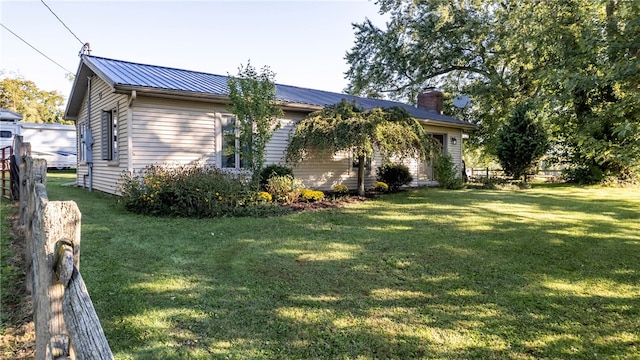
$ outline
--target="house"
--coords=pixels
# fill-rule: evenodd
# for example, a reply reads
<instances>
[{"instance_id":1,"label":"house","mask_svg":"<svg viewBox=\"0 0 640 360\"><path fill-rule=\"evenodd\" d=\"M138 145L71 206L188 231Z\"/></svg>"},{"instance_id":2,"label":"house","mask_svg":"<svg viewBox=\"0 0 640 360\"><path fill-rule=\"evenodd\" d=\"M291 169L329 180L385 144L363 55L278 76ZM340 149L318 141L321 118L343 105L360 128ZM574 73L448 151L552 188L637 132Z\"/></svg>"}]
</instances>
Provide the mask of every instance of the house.
<instances>
[{"instance_id":1,"label":"house","mask_svg":"<svg viewBox=\"0 0 640 360\"><path fill-rule=\"evenodd\" d=\"M77 183L81 186L113 194L118 194L118 180L123 172L137 171L151 164L184 163L201 160L221 168L237 169L241 166L239 154L228 153L233 141L233 117L227 108L229 104L226 76L82 55L64 115L65 119L75 121L78 139ZM442 143L444 151L449 152L460 169L463 131L473 129L475 125L442 114L442 94L437 92L422 94L419 98L417 107L402 103L277 84L276 96L284 112L280 129L275 132L266 150L266 164L282 162L289 135L296 123L312 112L345 99L355 102L361 108L401 106L422 122L429 133ZM308 188L329 189L340 182L355 189L357 180L357 170L349 153L328 158L304 161L294 168L294 173ZM408 162L416 185L432 180L429 165L414 160ZM374 159L367 173L366 186L371 186L375 180L375 170L381 159Z\"/></svg>"}]
</instances>

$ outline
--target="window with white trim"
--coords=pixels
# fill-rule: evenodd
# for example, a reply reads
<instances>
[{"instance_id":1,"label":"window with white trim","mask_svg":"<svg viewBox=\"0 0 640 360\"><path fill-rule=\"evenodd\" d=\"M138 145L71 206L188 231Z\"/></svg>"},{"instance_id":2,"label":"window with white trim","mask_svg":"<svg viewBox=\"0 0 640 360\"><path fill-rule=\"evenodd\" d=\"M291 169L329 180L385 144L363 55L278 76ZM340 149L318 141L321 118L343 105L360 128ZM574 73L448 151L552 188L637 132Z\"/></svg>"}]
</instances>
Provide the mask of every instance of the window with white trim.
<instances>
[{"instance_id":1,"label":"window with white trim","mask_svg":"<svg viewBox=\"0 0 640 360\"><path fill-rule=\"evenodd\" d=\"M240 135L239 131L236 127L236 121L235 117L229 116L223 116L221 120L221 132L222 136L221 147L221 168L232 169L239 169L248 168L248 164L243 153L243 145L240 141Z\"/></svg>"},{"instance_id":2,"label":"window with white trim","mask_svg":"<svg viewBox=\"0 0 640 360\"><path fill-rule=\"evenodd\" d=\"M101 117L101 160L118 160L117 128L117 117L114 110L103 110Z\"/></svg>"}]
</instances>

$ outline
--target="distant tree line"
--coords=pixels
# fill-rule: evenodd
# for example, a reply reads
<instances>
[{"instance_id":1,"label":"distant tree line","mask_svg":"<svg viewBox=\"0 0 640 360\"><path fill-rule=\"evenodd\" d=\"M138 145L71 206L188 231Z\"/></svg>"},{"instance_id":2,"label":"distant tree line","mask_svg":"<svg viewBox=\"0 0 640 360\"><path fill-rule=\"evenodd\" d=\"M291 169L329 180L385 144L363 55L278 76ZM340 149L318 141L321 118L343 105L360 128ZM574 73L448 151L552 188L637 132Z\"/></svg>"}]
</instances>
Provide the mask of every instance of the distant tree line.
<instances>
[{"instance_id":1,"label":"distant tree line","mask_svg":"<svg viewBox=\"0 0 640 360\"><path fill-rule=\"evenodd\" d=\"M23 116L23 121L30 123L73 123L64 120L62 107L64 103L64 99L63 95L56 91L48 91L39 89L34 82L20 77L4 77L0 82L0 108L13 111ZM4 76L4 73L0 72L0 76Z\"/></svg>"}]
</instances>

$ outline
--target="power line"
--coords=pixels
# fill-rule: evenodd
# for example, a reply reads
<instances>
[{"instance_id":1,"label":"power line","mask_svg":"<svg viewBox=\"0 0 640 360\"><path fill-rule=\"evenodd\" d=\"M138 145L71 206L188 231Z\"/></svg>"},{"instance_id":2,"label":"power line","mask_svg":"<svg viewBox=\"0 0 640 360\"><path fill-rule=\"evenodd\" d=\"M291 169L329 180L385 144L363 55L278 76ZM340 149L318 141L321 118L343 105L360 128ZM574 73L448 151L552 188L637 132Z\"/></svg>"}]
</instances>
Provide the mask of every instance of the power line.
<instances>
[{"instance_id":1,"label":"power line","mask_svg":"<svg viewBox=\"0 0 640 360\"><path fill-rule=\"evenodd\" d=\"M73 72L68 70L45 54L36 48L21 37L15 33L10 29L3 24L1 22L0 25L1 26L19 39L33 49L39 53L53 63L62 69L69 73L73 74Z\"/></svg>"},{"instance_id":2,"label":"power line","mask_svg":"<svg viewBox=\"0 0 640 360\"><path fill-rule=\"evenodd\" d=\"M53 11L44 1L45 0L41 0L42 4L46 7L70 33L79 41L81 45L84 45L84 41L83 43L71 30Z\"/></svg>"}]
</instances>

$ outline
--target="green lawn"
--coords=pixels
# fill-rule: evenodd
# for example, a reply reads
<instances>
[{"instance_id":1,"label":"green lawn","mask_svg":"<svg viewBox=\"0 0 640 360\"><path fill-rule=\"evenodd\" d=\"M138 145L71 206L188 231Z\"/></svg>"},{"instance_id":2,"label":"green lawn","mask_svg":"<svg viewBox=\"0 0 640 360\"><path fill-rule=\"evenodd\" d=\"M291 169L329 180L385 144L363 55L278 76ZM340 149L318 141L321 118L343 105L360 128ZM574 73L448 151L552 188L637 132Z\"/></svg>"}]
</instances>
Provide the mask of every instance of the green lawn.
<instances>
[{"instance_id":1,"label":"green lawn","mask_svg":"<svg viewBox=\"0 0 640 360\"><path fill-rule=\"evenodd\" d=\"M116 359L287 359L476 358L480 359L601 358L638 359L640 355L640 189L612 189L595 187L541 186L519 191L462 190L450 191L431 189L411 191L341 208L262 219L241 218L201 219L156 218L129 214L116 208L114 197L62 185L74 175L50 173L48 187L51 200L75 199L82 213L81 270Z\"/></svg>"}]
</instances>

